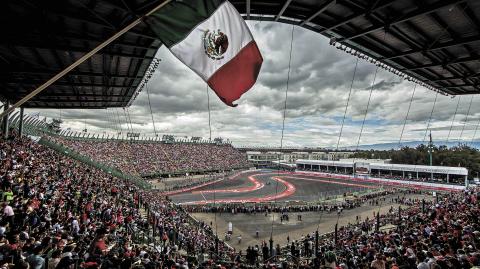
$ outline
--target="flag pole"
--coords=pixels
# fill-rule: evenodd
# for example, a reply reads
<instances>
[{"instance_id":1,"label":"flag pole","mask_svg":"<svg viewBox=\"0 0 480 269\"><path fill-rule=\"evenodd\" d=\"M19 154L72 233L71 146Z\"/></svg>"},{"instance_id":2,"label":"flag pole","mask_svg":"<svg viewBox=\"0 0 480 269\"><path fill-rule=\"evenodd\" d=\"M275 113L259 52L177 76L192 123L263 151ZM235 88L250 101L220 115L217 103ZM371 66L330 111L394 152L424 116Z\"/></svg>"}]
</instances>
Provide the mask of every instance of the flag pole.
<instances>
[{"instance_id":1,"label":"flag pole","mask_svg":"<svg viewBox=\"0 0 480 269\"><path fill-rule=\"evenodd\" d=\"M149 16L163 7L172 0L165 0L143 16L138 18L106 40L93 49L60 72L23 98L17 102L9 108L5 110L0 114L0 118L1 118L10 113L16 108L20 107L23 104L31 99L72 70L81 64L92 56L115 40L122 35L130 30L134 27L141 23L145 17Z\"/></svg>"}]
</instances>

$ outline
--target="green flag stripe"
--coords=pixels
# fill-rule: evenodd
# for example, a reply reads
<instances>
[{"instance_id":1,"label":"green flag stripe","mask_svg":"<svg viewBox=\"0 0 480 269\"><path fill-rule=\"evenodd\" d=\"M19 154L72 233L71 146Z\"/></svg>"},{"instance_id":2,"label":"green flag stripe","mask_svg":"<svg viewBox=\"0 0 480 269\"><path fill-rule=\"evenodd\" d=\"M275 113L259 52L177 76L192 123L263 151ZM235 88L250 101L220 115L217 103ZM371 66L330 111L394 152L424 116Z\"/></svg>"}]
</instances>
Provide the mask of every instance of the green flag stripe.
<instances>
[{"instance_id":1,"label":"green flag stripe","mask_svg":"<svg viewBox=\"0 0 480 269\"><path fill-rule=\"evenodd\" d=\"M190 0L176 1L174 0L150 16L146 18L146 22L162 42L169 48L183 40L197 25L206 20L207 20L224 1L225 0Z\"/></svg>"}]
</instances>

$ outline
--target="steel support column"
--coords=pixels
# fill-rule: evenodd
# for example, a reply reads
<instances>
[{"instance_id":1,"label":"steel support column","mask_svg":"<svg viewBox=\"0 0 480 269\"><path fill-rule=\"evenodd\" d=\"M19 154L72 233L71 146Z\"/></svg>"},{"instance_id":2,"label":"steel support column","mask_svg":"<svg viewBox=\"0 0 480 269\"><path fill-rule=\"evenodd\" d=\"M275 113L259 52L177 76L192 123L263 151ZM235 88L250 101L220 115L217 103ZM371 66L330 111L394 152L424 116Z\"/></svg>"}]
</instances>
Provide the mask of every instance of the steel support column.
<instances>
[{"instance_id":1,"label":"steel support column","mask_svg":"<svg viewBox=\"0 0 480 269\"><path fill-rule=\"evenodd\" d=\"M20 109L19 130L19 135L20 137L23 136L23 128L24 112L24 107L21 107Z\"/></svg>"},{"instance_id":2,"label":"steel support column","mask_svg":"<svg viewBox=\"0 0 480 269\"><path fill-rule=\"evenodd\" d=\"M2 122L2 131L5 139L8 138L8 134L9 122L8 123L9 114L7 114L3 117ZM4 104L4 113L10 106L10 102L7 100Z\"/></svg>"}]
</instances>

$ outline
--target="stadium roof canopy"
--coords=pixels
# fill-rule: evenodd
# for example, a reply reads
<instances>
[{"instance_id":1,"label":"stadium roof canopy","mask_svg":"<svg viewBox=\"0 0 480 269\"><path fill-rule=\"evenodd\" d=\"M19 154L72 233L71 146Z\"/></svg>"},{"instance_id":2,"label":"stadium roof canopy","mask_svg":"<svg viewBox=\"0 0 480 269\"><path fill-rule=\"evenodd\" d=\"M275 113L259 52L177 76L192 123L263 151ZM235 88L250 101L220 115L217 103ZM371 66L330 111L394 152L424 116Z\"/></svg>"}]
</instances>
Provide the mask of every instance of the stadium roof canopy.
<instances>
[{"instance_id":1,"label":"stadium roof canopy","mask_svg":"<svg viewBox=\"0 0 480 269\"><path fill-rule=\"evenodd\" d=\"M156 5L159 1L129 0L54 0L50 1L17 0L1 2L0 17L0 96L13 102L17 101L117 32L122 28ZM135 95L137 87L161 44L147 26L143 23L122 36L48 88L25 104L26 107L49 108L88 108L125 107Z\"/></svg>"},{"instance_id":2,"label":"stadium roof canopy","mask_svg":"<svg viewBox=\"0 0 480 269\"><path fill-rule=\"evenodd\" d=\"M233 4L246 19L275 21L294 24L319 33L382 62L445 93L453 95L480 93L480 1L476 0L263 0L249 0L243 1L231 0ZM157 0L60 0L46 1L19 0L3 2L0 12L0 26L2 38L0 42L0 97L15 102L100 43L161 2ZM135 96L143 75L161 44L146 25L142 23L127 33L30 101L26 103L25 107L84 108L122 107L129 104Z\"/></svg>"},{"instance_id":3,"label":"stadium roof canopy","mask_svg":"<svg viewBox=\"0 0 480 269\"><path fill-rule=\"evenodd\" d=\"M237 8L248 19L276 21L298 25L324 35L360 52L366 54L439 90L450 95L473 94L480 94L480 1L476 0L336 0L289 0L233 1Z\"/></svg>"}]
</instances>

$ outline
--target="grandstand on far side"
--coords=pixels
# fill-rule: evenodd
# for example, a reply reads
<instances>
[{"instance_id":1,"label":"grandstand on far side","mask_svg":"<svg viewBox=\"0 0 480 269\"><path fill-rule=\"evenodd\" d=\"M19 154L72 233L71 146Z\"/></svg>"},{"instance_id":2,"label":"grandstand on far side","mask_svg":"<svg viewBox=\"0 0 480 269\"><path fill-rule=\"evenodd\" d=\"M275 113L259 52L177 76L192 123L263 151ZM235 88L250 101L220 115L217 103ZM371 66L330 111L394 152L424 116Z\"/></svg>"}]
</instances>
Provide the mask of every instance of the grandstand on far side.
<instances>
[{"instance_id":1,"label":"grandstand on far side","mask_svg":"<svg viewBox=\"0 0 480 269\"><path fill-rule=\"evenodd\" d=\"M365 160L352 160L331 161L311 160L296 160L297 171L305 171L323 173L328 173L348 175L353 177L372 178L387 180L394 180L409 182L407 181L445 184L464 184L468 187L468 170L463 167L431 166L423 165L394 164L386 163L365 162Z\"/></svg>"},{"instance_id":2,"label":"grandstand on far side","mask_svg":"<svg viewBox=\"0 0 480 269\"><path fill-rule=\"evenodd\" d=\"M176 175L188 175L205 173L220 172L239 169L248 168L249 164L246 159L246 155L236 149L231 145L227 143L196 143L153 141L107 140L95 139L78 139L60 136L51 136L50 140L71 149L92 159L111 167L132 175L150 178L159 177L168 177Z\"/></svg>"}]
</instances>

